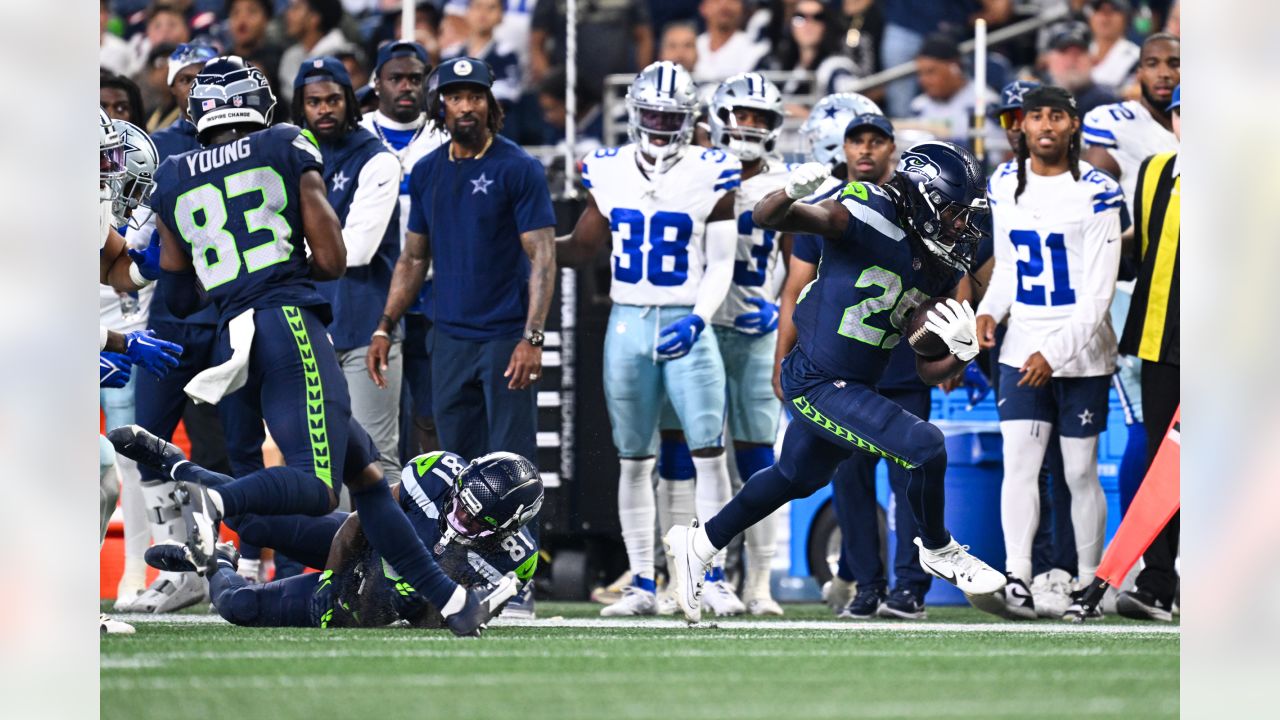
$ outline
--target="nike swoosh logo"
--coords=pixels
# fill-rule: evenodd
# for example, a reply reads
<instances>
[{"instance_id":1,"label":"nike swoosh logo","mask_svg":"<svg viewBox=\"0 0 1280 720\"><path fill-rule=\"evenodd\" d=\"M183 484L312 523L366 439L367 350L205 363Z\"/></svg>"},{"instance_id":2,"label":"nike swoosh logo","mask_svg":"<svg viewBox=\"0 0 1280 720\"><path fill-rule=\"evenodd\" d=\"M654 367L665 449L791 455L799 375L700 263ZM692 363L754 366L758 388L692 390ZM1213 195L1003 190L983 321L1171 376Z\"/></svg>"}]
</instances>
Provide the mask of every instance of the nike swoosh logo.
<instances>
[{"instance_id":1,"label":"nike swoosh logo","mask_svg":"<svg viewBox=\"0 0 1280 720\"><path fill-rule=\"evenodd\" d=\"M1109 244L1117 241L1120 238L1111 238L1107 240L1107 244Z\"/></svg>"},{"instance_id":2,"label":"nike swoosh logo","mask_svg":"<svg viewBox=\"0 0 1280 720\"><path fill-rule=\"evenodd\" d=\"M953 584L956 584L956 579L954 573L944 574L928 563L924 563L929 571L936 576Z\"/></svg>"}]
</instances>

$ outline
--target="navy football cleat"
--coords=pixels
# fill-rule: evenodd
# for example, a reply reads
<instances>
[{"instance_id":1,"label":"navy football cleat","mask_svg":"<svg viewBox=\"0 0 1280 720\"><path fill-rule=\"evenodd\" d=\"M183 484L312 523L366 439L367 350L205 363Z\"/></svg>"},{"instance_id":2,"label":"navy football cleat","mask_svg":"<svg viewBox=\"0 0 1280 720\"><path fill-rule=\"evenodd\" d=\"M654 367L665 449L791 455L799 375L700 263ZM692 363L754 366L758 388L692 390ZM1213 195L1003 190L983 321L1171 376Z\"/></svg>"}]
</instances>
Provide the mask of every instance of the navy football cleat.
<instances>
[{"instance_id":1,"label":"navy football cleat","mask_svg":"<svg viewBox=\"0 0 1280 720\"><path fill-rule=\"evenodd\" d=\"M910 588L900 587L895 589L878 609L877 614L880 618L897 619L907 619L914 620L927 618L927 611L922 597L918 597Z\"/></svg>"},{"instance_id":2,"label":"navy football cleat","mask_svg":"<svg viewBox=\"0 0 1280 720\"><path fill-rule=\"evenodd\" d=\"M842 619L862 620L875 618L885 596L882 589L863 589L859 588L854 598L837 616Z\"/></svg>"},{"instance_id":3,"label":"navy football cleat","mask_svg":"<svg viewBox=\"0 0 1280 720\"><path fill-rule=\"evenodd\" d=\"M109 431L106 436L113 446L117 453L160 472L167 478L171 478L172 468L179 462L187 460L186 456L179 447L151 433L137 424L122 426Z\"/></svg>"}]
</instances>

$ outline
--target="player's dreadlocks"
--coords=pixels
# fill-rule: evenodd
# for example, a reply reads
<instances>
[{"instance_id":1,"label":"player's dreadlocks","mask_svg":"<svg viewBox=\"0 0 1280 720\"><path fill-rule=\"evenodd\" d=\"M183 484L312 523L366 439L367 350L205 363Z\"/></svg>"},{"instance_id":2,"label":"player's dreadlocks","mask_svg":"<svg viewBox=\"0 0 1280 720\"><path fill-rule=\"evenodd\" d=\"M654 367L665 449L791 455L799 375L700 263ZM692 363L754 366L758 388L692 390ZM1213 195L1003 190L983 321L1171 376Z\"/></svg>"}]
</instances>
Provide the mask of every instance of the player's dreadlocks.
<instances>
[{"instance_id":1,"label":"player's dreadlocks","mask_svg":"<svg viewBox=\"0 0 1280 720\"><path fill-rule=\"evenodd\" d=\"M1026 93L1023 106L1024 113L1033 108L1047 107L1065 110L1073 118L1079 118L1074 98L1064 89L1054 86L1041 86ZM1019 132L1016 150L1017 170L1017 186L1013 197L1016 204L1026 185L1027 163L1030 156L1029 145L1025 132ZM1082 151L1082 126L1076 128L1068 144L1067 157L1070 173L1077 182L1080 178L1079 164Z\"/></svg>"},{"instance_id":2,"label":"player's dreadlocks","mask_svg":"<svg viewBox=\"0 0 1280 720\"><path fill-rule=\"evenodd\" d=\"M345 103L346 111L343 121L343 131L348 133L356 129L362 117L359 103L356 98L354 90L349 85L341 85ZM303 108L305 91L300 88L295 92L291 102L291 116L293 121L300 125L305 124L305 117Z\"/></svg>"},{"instance_id":3,"label":"player's dreadlocks","mask_svg":"<svg viewBox=\"0 0 1280 720\"><path fill-rule=\"evenodd\" d=\"M433 72L429 80L426 94L427 110L428 117L436 130L447 132L448 129L445 124L445 114L442 93L435 87L435 83L438 79ZM491 135L496 136L502 129L504 121L504 112L490 87L484 87L488 109L485 121L486 127ZM493 76L491 68L488 75Z\"/></svg>"}]
</instances>

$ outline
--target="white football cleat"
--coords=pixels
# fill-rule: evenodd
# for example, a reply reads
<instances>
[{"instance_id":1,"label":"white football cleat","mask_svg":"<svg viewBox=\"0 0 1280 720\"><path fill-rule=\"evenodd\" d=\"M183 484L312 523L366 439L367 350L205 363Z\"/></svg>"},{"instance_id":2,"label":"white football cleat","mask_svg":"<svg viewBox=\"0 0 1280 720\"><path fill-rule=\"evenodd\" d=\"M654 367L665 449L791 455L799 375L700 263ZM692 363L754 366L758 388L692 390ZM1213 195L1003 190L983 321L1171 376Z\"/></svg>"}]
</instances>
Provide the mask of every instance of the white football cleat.
<instances>
[{"instance_id":1,"label":"white football cleat","mask_svg":"<svg viewBox=\"0 0 1280 720\"><path fill-rule=\"evenodd\" d=\"M1064 570L1056 568L1034 577L1030 590L1038 617L1060 619L1072 603L1070 593L1072 589L1072 576Z\"/></svg>"},{"instance_id":2,"label":"white football cleat","mask_svg":"<svg viewBox=\"0 0 1280 720\"><path fill-rule=\"evenodd\" d=\"M704 591L702 595L703 608L718 616L732 616L741 614L746 611L746 607L726 579L704 583Z\"/></svg>"},{"instance_id":3,"label":"white football cleat","mask_svg":"<svg viewBox=\"0 0 1280 720\"><path fill-rule=\"evenodd\" d=\"M984 562L968 552L968 546L962 546L953 537L947 545L937 550L931 550L924 547L918 536L914 541L919 548L920 565L927 572L954 585L968 595L981 595L993 593L1003 589L1007 581L1005 575L992 568Z\"/></svg>"},{"instance_id":4,"label":"white football cleat","mask_svg":"<svg viewBox=\"0 0 1280 720\"><path fill-rule=\"evenodd\" d=\"M207 581L193 573L161 572L154 582L135 600L124 608L117 604L117 612L150 613L171 613L209 600Z\"/></svg>"},{"instance_id":5,"label":"white football cleat","mask_svg":"<svg viewBox=\"0 0 1280 720\"><path fill-rule=\"evenodd\" d=\"M753 616L783 616L784 612L782 608L775 600L770 597L756 597L746 601L747 612Z\"/></svg>"},{"instance_id":6,"label":"white football cleat","mask_svg":"<svg viewBox=\"0 0 1280 720\"><path fill-rule=\"evenodd\" d=\"M657 614L661 616L670 616L675 614L678 610L677 604L674 596L669 587L664 589L657 594Z\"/></svg>"},{"instance_id":7,"label":"white football cleat","mask_svg":"<svg viewBox=\"0 0 1280 720\"><path fill-rule=\"evenodd\" d=\"M668 564L668 570L670 574L669 586L678 607L688 622L697 623L701 620L702 605L701 600L704 575L709 565L699 559L693 545L694 535L698 528L698 521L694 520L690 526L673 526L663 538Z\"/></svg>"},{"instance_id":8,"label":"white football cleat","mask_svg":"<svg viewBox=\"0 0 1280 720\"><path fill-rule=\"evenodd\" d=\"M133 626L123 622L112 619L104 613L100 613L100 634L134 634L135 630Z\"/></svg>"},{"instance_id":9,"label":"white football cleat","mask_svg":"<svg viewBox=\"0 0 1280 720\"><path fill-rule=\"evenodd\" d=\"M623 591L626 587L630 586L633 578L632 572L628 569L614 581L607 586L593 589L590 595L591 601L606 605L615 603L621 599Z\"/></svg>"},{"instance_id":10,"label":"white football cleat","mask_svg":"<svg viewBox=\"0 0 1280 720\"><path fill-rule=\"evenodd\" d=\"M842 579L835 575L832 579L823 584L821 591L823 600L834 612L838 613L846 607L854 597L856 589L856 583Z\"/></svg>"},{"instance_id":11,"label":"white football cleat","mask_svg":"<svg viewBox=\"0 0 1280 720\"><path fill-rule=\"evenodd\" d=\"M1009 574L1006 578L1007 585L999 590L991 593L974 594L966 593L966 597L973 607L1004 619L1016 621L1037 619L1036 607L1032 594L1023 581Z\"/></svg>"},{"instance_id":12,"label":"white football cleat","mask_svg":"<svg viewBox=\"0 0 1280 720\"><path fill-rule=\"evenodd\" d=\"M631 585L623 589L622 597L616 602L603 608L600 613L602 617L651 616L657 614L658 608L655 594Z\"/></svg>"}]
</instances>

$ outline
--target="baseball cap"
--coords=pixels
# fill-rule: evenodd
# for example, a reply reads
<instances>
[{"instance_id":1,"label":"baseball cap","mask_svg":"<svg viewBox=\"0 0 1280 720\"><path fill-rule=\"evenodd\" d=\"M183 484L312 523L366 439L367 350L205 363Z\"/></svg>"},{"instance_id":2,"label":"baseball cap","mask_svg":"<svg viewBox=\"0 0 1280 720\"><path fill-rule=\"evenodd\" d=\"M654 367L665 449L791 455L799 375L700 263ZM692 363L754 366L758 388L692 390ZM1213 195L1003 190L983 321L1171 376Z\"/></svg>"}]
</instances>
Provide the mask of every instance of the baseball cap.
<instances>
[{"instance_id":1,"label":"baseball cap","mask_svg":"<svg viewBox=\"0 0 1280 720\"><path fill-rule=\"evenodd\" d=\"M1131 3L1127 0L1090 0L1087 6L1094 10L1105 4L1110 4L1118 11L1124 13L1128 13L1132 11Z\"/></svg>"},{"instance_id":2,"label":"baseball cap","mask_svg":"<svg viewBox=\"0 0 1280 720\"><path fill-rule=\"evenodd\" d=\"M947 61L958 61L960 57L959 47L955 39L946 33L933 33L925 38L917 55Z\"/></svg>"},{"instance_id":3,"label":"baseball cap","mask_svg":"<svg viewBox=\"0 0 1280 720\"><path fill-rule=\"evenodd\" d=\"M1042 85L1026 92L1023 98L1023 110L1028 113L1035 109L1045 107L1062 110L1074 117L1079 117L1079 112L1075 98L1070 92L1061 87L1050 85Z\"/></svg>"},{"instance_id":4,"label":"baseball cap","mask_svg":"<svg viewBox=\"0 0 1280 720\"><path fill-rule=\"evenodd\" d=\"M1076 22L1071 22L1056 28L1050 38L1048 46L1050 50L1064 50L1070 47L1077 47L1087 51L1091 43L1091 34L1088 28L1084 23Z\"/></svg>"},{"instance_id":5,"label":"baseball cap","mask_svg":"<svg viewBox=\"0 0 1280 720\"><path fill-rule=\"evenodd\" d=\"M1173 92L1171 104L1168 106L1167 111L1171 112L1175 109L1180 109L1180 83Z\"/></svg>"},{"instance_id":6,"label":"baseball cap","mask_svg":"<svg viewBox=\"0 0 1280 720\"><path fill-rule=\"evenodd\" d=\"M211 46L191 43L183 43L178 45L170 55L168 60L167 75L167 84L172 85L177 75L183 68L197 64L202 65L218 56L218 51Z\"/></svg>"},{"instance_id":7,"label":"baseball cap","mask_svg":"<svg viewBox=\"0 0 1280 720\"><path fill-rule=\"evenodd\" d=\"M426 50L418 43L401 41L387 44L379 48L373 73L375 77L379 74L381 67L391 59L401 57L417 57L429 71L431 66Z\"/></svg>"},{"instance_id":8,"label":"baseball cap","mask_svg":"<svg viewBox=\"0 0 1280 720\"><path fill-rule=\"evenodd\" d=\"M847 138L857 130L864 127L872 127L881 132L892 140L894 137L894 129L891 123L885 116L879 114L865 113L856 116L850 121L846 127L844 135Z\"/></svg>"},{"instance_id":9,"label":"baseball cap","mask_svg":"<svg viewBox=\"0 0 1280 720\"><path fill-rule=\"evenodd\" d=\"M488 65L483 61L468 57L459 57L442 62L435 72L432 87L433 91L443 90L447 86L459 84L473 84L491 88L493 80Z\"/></svg>"},{"instance_id":10,"label":"baseball cap","mask_svg":"<svg viewBox=\"0 0 1280 720\"><path fill-rule=\"evenodd\" d=\"M336 58L329 56L324 56L305 60L300 67L292 85L295 90L313 82L332 81L344 87L351 87L352 84L348 73L343 63Z\"/></svg>"},{"instance_id":11,"label":"baseball cap","mask_svg":"<svg viewBox=\"0 0 1280 720\"><path fill-rule=\"evenodd\" d=\"M996 109L1000 113L1022 108L1025 94L1031 90L1041 86L1039 82L1023 80L1016 80L1009 83L1002 88L1000 95L1000 102Z\"/></svg>"}]
</instances>

